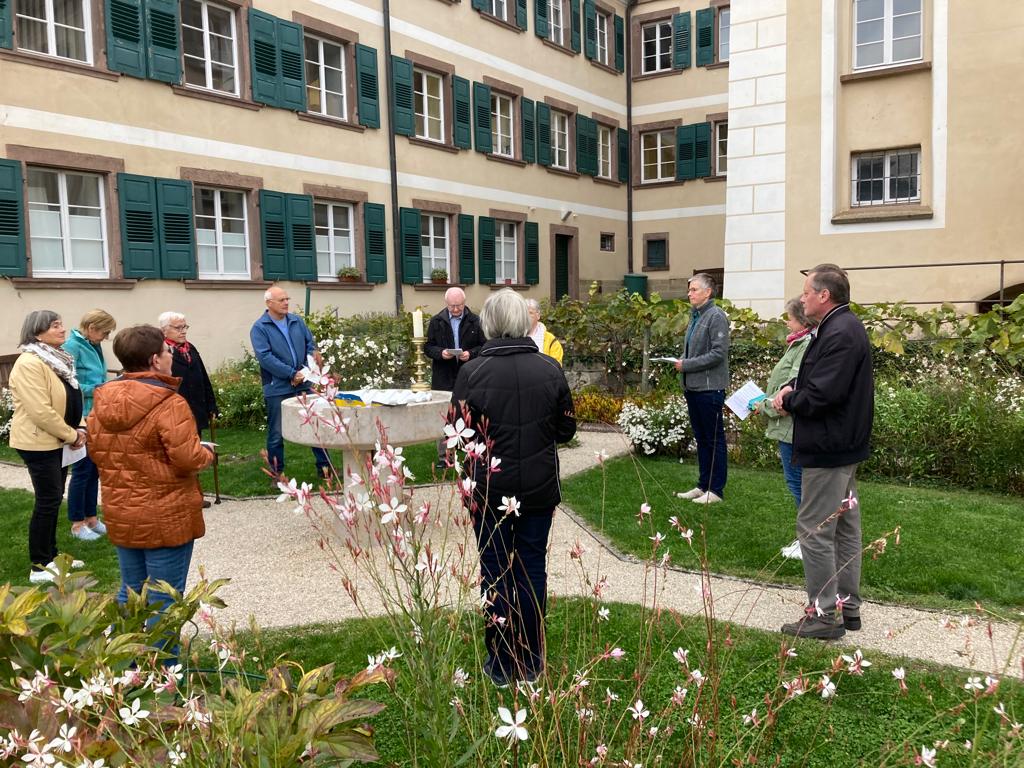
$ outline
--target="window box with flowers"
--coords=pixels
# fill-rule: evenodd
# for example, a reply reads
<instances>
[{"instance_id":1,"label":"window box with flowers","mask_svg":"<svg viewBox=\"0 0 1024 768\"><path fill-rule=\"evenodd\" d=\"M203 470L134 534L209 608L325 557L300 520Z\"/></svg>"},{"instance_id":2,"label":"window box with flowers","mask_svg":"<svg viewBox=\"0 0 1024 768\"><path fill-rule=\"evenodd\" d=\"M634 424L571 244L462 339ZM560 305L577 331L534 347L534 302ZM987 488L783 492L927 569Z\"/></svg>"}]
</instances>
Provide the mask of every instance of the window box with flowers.
<instances>
[{"instance_id":1,"label":"window box with flowers","mask_svg":"<svg viewBox=\"0 0 1024 768\"><path fill-rule=\"evenodd\" d=\"M361 282L363 278L362 273L358 268L350 266L346 266L339 269L337 273L338 279L343 282Z\"/></svg>"},{"instance_id":2,"label":"window box with flowers","mask_svg":"<svg viewBox=\"0 0 1024 768\"><path fill-rule=\"evenodd\" d=\"M440 268L431 270L430 275L430 280L432 284L448 284L448 274L447 270Z\"/></svg>"}]
</instances>

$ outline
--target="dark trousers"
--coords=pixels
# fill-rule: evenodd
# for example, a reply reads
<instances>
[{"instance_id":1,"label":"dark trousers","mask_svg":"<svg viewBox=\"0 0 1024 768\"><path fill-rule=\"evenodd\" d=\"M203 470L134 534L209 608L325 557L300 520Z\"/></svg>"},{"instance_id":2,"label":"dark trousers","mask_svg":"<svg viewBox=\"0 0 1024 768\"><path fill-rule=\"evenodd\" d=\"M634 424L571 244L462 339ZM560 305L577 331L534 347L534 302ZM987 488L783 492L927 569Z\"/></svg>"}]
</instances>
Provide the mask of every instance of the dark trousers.
<instances>
[{"instance_id":1,"label":"dark trousers","mask_svg":"<svg viewBox=\"0 0 1024 768\"><path fill-rule=\"evenodd\" d=\"M86 456L71 466L71 479L68 485L68 518L72 523L81 521L97 515L97 504L99 488L99 479L98 468L87 454Z\"/></svg>"},{"instance_id":2,"label":"dark trousers","mask_svg":"<svg viewBox=\"0 0 1024 768\"><path fill-rule=\"evenodd\" d=\"M29 558L34 568L42 569L58 555L56 536L60 504L63 498L68 468L61 466L62 448L46 451L34 451L18 449L18 453L24 461L29 473L35 496L35 501L29 527Z\"/></svg>"},{"instance_id":3,"label":"dark trousers","mask_svg":"<svg viewBox=\"0 0 1024 768\"><path fill-rule=\"evenodd\" d=\"M554 510L526 512L521 510L519 516L498 510L497 503L474 515L474 529L480 555L482 581L481 588L486 604L485 644L494 670L510 679L514 677L541 670L544 663L544 623L546 612L546 550Z\"/></svg>"},{"instance_id":4,"label":"dark trousers","mask_svg":"<svg viewBox=\"0 0 1024 768\"><path fill-rule=\"evenodd\" d=\"M727 478L727 450L724 431L723 409L725 397L724 391L698 391L686 390L685 394L690 422L697 445L697 452L699 471L698 487L705 491L710 491L720 497L724 497L724 489Z\"/></svg>"},{"instance_id":5,"label":"dark trousers","mask_svg":"<svg viewBox=\"0 0 1024 768\"><path fill-rule=\"evenodd\" d=\"M266 445L270 466L279 474L284 472L285 465L284 450L284 443L281 424L282 412L281 406L284 400L297 396L294 394L277 396L265 396L267 419L267 438ZM330 460L326 451L318 447L313 447L312 450L316 464L318 475L323 475L325 469L330 469Z\"/></svg>"}]
</instances>

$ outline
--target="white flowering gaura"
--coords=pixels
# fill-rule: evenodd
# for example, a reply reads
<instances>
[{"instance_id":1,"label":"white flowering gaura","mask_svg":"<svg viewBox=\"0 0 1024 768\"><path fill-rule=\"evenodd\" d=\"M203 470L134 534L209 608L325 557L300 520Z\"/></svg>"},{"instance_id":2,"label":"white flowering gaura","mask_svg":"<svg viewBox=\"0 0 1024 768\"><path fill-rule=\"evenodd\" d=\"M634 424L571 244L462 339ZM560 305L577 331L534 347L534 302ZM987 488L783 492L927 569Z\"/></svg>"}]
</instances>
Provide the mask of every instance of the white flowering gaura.
<instances>
[{"instance_id":1,"label":"white flowering gaura","mask_svg":"<svg viewBox=\"0 0 1024 768\"><path fill-rule=\"evenodd\" d=\"M498 716L503 724L495 730L495 736L500 739L507 739L510 745L518 741L525 741L529 738L527 729L524 725L526 719L527 713L525 709L521 709L517 711L514 718L510 710L504 707L498 707Z\"/></svg>"}]
</instances>

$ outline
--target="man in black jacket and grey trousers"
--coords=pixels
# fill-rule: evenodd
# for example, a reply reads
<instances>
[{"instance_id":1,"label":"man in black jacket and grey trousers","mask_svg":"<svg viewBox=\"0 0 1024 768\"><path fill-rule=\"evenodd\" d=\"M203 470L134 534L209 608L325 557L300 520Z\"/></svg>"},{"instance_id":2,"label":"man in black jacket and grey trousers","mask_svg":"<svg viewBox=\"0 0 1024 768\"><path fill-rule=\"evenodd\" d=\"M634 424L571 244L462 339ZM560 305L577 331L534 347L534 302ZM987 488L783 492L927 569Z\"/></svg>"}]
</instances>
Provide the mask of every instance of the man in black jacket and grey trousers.
<instances>
[{"instance_id":1,"label":"man in black jacket and grey trousers","mask_svg":"<svg viewBox=\"0 0 1024 768\"><path fill-rule=\"evenodd\" d=\"M782 626L783 634L834 640L849 630L860 630L861 512L857 499L855 475L858 464L868 457L873 420L873 373L870 343L862 323L849 308L850 292L847 274L835 264L821 264L807 274L801 299L807 318L818 321L795 381L778 392L772 404L781 413L791 413L794 419L793 461L802 467L802 500L798 511L797 530L803 557L808 604L803 619Z\"/></svg>"},{"instance_id":2,"label":"man in black jacket and grey trousers","mask_svg":"<svg viewBox=\"0 0 1024 768\"><path fill-rule=\"evenodd\" d=\"M446 307L430 319L423 353L432 360L432 390L452 391L459 371L463 364L477 356L484 341L479 318L465 306L465 292L457 287L451 287L445 293ZM443 437L438 441L438 469L445 469L445 441ZM451 350L459 350L456 354Z\"/></svg>"}]
</instances>

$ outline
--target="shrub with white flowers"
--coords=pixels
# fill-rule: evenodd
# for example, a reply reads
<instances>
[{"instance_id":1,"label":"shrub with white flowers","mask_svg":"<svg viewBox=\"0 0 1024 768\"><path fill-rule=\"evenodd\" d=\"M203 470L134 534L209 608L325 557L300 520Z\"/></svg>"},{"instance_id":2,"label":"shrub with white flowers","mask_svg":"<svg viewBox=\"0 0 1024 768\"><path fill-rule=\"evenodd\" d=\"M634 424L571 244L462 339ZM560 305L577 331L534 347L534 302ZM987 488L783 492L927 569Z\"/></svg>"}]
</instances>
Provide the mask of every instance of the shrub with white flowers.
<instances>
[{"instance_id":1,"label":"shrub with white flowers","mask_svg":"<svg viewBox=\"0 0 1024 768\"><path fill-rule=\"evenodd\" d=\"M650 403L642 405L632 401L625 401L617 422L636 449L648 455L659 453L668 453L677 451L681 445L688 445L691 435L685 400L681 395L674 395L659 403Z\"/></svg>"},{"instance_id":2,"label":"shrub with white flowers","mask_svg":"<svg viewBox=\"0 0 1024 768\"><path fill-rule=\"evenodd\" d=\"M13 394L9 388L3 387L0 391L0 438L7 440L9 436L14 405L13 402Z\"/></svg>"},{"instance_id":3,"label":"shrub with white flowers","mask_svg":"<svg viewBox=\"0 0 1024 768\"><path fill-rule=\"evenodd\" d=\"M398 376L402 365L403 357L397 348L385 341L378 341L371 338L340 335L336 337L323 339L319 343L319 348L323 356L325 363L329 363L331 374L340 388L348 389L403 387L408 385L409 381L399 381Z\"/></svg>"}]
</instances>

